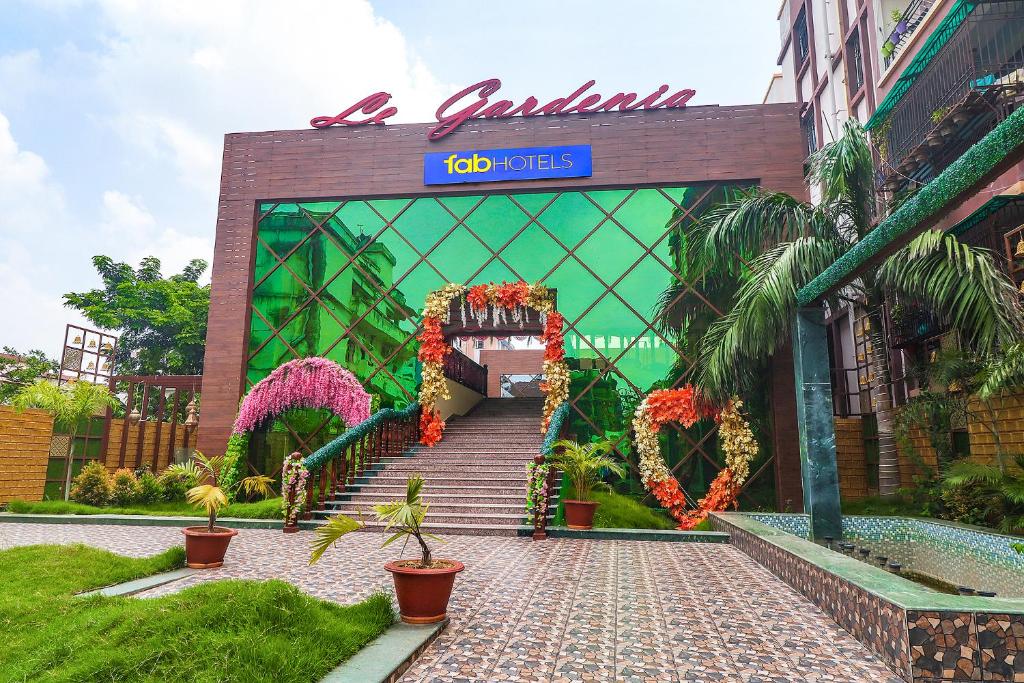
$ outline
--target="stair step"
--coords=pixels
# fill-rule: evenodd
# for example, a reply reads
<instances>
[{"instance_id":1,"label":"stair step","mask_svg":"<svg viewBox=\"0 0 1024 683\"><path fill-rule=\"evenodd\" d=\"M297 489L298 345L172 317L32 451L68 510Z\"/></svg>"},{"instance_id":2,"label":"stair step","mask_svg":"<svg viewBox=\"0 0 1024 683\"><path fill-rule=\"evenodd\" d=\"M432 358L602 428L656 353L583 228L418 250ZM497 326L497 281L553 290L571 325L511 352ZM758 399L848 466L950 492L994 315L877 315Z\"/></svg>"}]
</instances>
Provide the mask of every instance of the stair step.
<instances>
[{"instance_id":1,"label":"stair step","mask_svg":"<svg viewBox=\"0 0 1024 683\"><path fill-rule=\"evenodd\" d=\"M432 492L437 495L485 494L498 496L519 495L525 495L525 479L516 486L502 486L478 485L474 483L446 484L427 484L428 491ZM359 493L380 493L389 495L392 499L404 497L407 487L403 482L394 484L380 483L361 485L358 490Z\"/></svg>"},{"instance_id":2,"label":"stair step","mask_svg":"<svg viewBox=\"0 0 1024 683\"><path fill-rule=\"evenodd\" d=\"M412 473L418 472L424 475L435 473L450 472L462 473L467 476L492 475L514 477L526 474L525 462L521 465L510 464L506 465L483 463L456 463L421 460L412 460L405 463L391 463L384 466L375 466L373 470L380 474L397 472Z\"/></svg>"},{"instance_id":3,"label":"stair step","mask_svg":"<svg viewBox=\"0 0 1024 683\"><path fill-rule=\"evenodd\" d=\"M427 487L471 485L501 488L514 488L524 486L526 481L525 471L521 476L504 478L500 477L489 477L485 478L469 477L439 476L425 477ZM405 488L409 473L394 473L390 475L386 472L382 472L375 477L357 477L354 485L379 485L383 483L393 481L402 483L396 484Z\"/></svg>"},{"instance_id":4,"label":"stair step","mask_svg":"<svg viewBox=\"0 0 1024 683\"><path fill-rule=\"evenodd\" d=\"M425 532L436 535L451 535L512 536L527 535L532 532L532 526L524 524L514 525L502 525L475 523L453 523L441 524L433 522L425 522L421 528ZM374 521L367 521L365 532L379 532L383 530L385 524ZM443 557L443 551L438 551L438 556Z\"/></svg>"},{"instance_id":5,"label":"stair step","mask_svg":"<svg viewBox=\"0 0 1024 683\"><path fill-rule=\"evenodd\" d=\"M455 513L485 515L495 514L508 515L525 515L525 500L523 496L517 502L498 504L492 502L480 503L461 502L459 498L451 498L440 501L426 501L429 505L428 515L434 513ZM376 496L372 500L340 501L328 501L326 505L326 511L333 511L351 515L361 512L368 512L373 506L390 502L381 496Z\"/></svg>"},{"instance_id":6,"label":"stair step","mask_svg":"<svg viewBox=\"0 0 1024 683\"><path fill-rule=\"evenodd\" d=\"M439 524L456 523L499 525L517 525L526 523L526 515L525 510L512 514L440 512L435 512L431 509L427 513L425 523ZM357 516L360 511L355 508L333 509L334 514L339 513L351 516ZM326 518L332 515L325 510L320 512L324 512ZM365 519L366 510L362 510Z\"/></svg>"},{"instance_id":7,"label":"stair step","mask_svg":"<svg viewBox=\"0 0 1024 683\"><path fill-rule=\"evenodd\" d=\"M506 495L467 493L455 495L423 493L423 499L432 506L457 502L462 505L485 504L507 506L512 505L525 506L525 488L521 491ZM358 491L340 493L336 495L333 501L328 501L328 504L347 502L351 502L368 505L395 500L386 493L370 493Z\"/></svg>"}]
</instances>

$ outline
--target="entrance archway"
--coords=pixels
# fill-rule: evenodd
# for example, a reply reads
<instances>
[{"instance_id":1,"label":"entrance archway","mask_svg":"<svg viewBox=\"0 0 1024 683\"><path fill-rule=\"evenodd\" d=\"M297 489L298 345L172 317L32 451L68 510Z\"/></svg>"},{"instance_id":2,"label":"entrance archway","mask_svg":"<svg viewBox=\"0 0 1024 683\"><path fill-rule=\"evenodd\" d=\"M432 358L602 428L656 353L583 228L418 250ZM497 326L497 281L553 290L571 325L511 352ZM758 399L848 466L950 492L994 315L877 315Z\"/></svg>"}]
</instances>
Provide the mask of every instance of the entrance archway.
<instances>
[{"instance_id":1,"label":"entrance archway","mask_svg":"<svg viewBox=\"0 0 1024 683\"><path fill-rule=\"evenodd\" d=\"M444 375L444 358L454 350L446 339L445 326L453 325L453 315L458 315L464 328L473 320L481 330L489 323L493 329L511 322L526 327L532 314L542 330L540 338L545 348L543 365L545 402L540 430L545 432L555 410L569 398L569 371L564 359L563 317L556 309L554 291L540 284L531 284L521 281L480 284L471 287L450 283L428 294L425 300L421 334L416 338L420 343L418 357L422 365L422 377L418 400L422 407L420 429L422 445L432 446L442 439L445 423L436 408L436 402L450 398Z\"/></svg>"}]
</instances>

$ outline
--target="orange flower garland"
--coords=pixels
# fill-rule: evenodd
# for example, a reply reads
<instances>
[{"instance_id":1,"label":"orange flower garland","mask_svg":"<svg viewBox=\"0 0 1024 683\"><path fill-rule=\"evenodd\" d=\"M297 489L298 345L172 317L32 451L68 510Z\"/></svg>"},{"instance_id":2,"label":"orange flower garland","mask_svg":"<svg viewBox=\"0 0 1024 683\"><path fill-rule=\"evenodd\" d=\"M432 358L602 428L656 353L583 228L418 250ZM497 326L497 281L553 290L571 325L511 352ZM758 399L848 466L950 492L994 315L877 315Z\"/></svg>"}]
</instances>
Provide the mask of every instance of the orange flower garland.
<instances>
[{"instance_id":1,"label":"orange flower garland","mask_svg":"<svg viewBox=\"0 0 1024 683\"><path fill-rule=\"evenodd\" d=\"M448 284L426 296L423 314L423 329L416 339L420 342L418 357L422 364L422 378L418 400L422 408L420 427L422 444L432 446L441 440L445 424L435 407L437 401L450 398L444 376L442 363L452 349L444 338L442 327L450 315L452 301L457 297L465 297L470 314L482 323L491 311L496 324L510 312L513 321L518 322L525 319L528 307L539 311L544 322L544 331L541 338L545 345L544 367L545 380L540 387L546 393L541 431L545 431L556 408L568 399L569 383L569 371L564 359L563 316L554 310L554 301L549 288L539 284L531 285L523 281L473 285L469 288L455 284ZM463 309L463 323L466 316Z\"/></svg>"},{"instance_id":2,"label":"orange flower garland","mask_svg":"<svg viewBox=\"0 0 1024 683\"><path fill-rule=\"evenodd\" d=\"M749 470L749 463L757 455L758 449L749 426L739 412L742 402L733 398L722 411L716 412L703 405L693 386L687 385L679 389L653 391L637 408L633 424L635 434L642 483L679 524L681 530L691 529L704 520L710 511L720 511L737 506L738 495ZM721 424L720 435L727 465L720 472L694 510L687 511L685 497L678 481L668 469L661 455L658 435L661 427L670 422L677 422L688 428L701 419L711 417Z\"/></svg>"}]
</instances>

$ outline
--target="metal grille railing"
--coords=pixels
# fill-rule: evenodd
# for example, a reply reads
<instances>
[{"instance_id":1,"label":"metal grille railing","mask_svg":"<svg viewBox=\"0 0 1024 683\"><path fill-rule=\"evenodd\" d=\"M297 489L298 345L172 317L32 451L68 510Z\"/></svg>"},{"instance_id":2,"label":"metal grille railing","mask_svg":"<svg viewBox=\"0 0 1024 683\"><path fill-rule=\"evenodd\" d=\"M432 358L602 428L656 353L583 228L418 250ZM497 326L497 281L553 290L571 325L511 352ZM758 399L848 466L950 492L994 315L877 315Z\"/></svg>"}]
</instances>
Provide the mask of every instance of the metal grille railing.
<instances>
[{"instance_id":1,"label":"metal grille railing","mask_svg":"<svg viewBox=\"0 0 1024 683\"><path fill-rule=\"evenodd\" d=\"M894 46L892 52L883 58L884 67L888 68L909 42L910 36L914 34L919 27L928 11L934 4L935 0L913 0L905 10L889 35L889 40L893 41Z\"/></svg>"},{"instance_id":2,"label":"metal grille railing","mask_svg":"<svg viewBox=\"0 0 1024 683\"><path fill-rule=\"evenodd\" d=\"M933 178L1019 105L1024 87L1024 0L1002 0L981 3L954 32L892 110L886 122L878 127L883 135L888 169L908 179L923 183Z\"/></svg>"}]
</instances>

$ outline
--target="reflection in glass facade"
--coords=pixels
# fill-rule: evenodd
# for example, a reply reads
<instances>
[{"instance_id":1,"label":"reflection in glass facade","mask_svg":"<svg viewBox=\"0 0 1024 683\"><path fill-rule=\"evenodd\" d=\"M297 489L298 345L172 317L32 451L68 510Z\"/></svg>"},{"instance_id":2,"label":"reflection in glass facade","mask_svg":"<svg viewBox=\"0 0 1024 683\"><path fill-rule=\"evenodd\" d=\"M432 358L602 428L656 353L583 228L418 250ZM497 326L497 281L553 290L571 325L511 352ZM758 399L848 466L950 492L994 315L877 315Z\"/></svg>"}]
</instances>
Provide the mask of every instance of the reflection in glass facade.
<instances>
[{"instance_id":1,"label":"reflection in glass facade","mask_svg":"<svg viewBox=\"0 0 1024 683\"><path fill-rule=\"evenodd\" d=\"M705 308L703 318L714 319L720 312L701 291L700 274L679 272L687 227L704 211L725 198L728 188L716 185L576 191L261 204L259 211L247 375L250 386L282 363L299 356L325 355L354 372L383 406L410 402L416 394L416 334L425 295L448 282L472 284L523 279L557 289L557 307L567 317L566 350L572 373L573 430L582 439L601 433L619 441L619 451L628 456L628 421L637 402L653 388L684 385L693 349L681 348L673 335L658 331L659 296L673 281L687 283L672 295L688 310ZM671 461L690 457L698 468L717 460L713 447L694 432L675 434L668 445Z\"/></svg>"}]
</instances>

